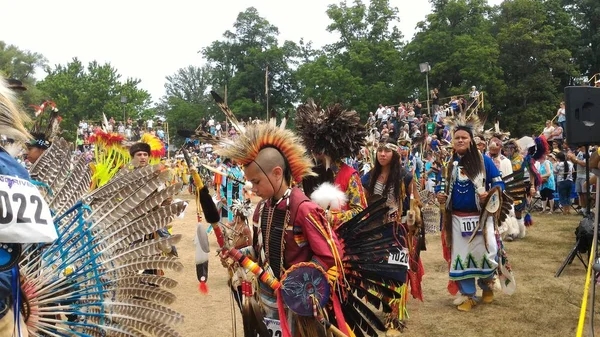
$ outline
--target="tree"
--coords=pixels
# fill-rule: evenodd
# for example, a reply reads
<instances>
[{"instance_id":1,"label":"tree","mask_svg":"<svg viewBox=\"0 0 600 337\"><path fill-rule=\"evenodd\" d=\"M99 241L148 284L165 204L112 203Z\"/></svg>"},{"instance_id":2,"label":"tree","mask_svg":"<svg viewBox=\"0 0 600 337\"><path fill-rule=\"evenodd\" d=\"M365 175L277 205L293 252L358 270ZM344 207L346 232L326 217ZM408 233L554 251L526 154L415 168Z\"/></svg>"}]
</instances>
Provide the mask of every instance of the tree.
<instances>
[{"instance_id":1,"label":"tree","mask_svg":"<svg viewBox=\"0 0 600 337\"><path fill-rule=\"evenodd\" d=\"M328 6L327 14L331 21L326 30L340 34L340 41L324 47L324 53L316 56L312 61L303 63L298 69L297 76L302 100L313 98L324 105L334 103L341 103L348 108L356 109L364 114L381 102L397 102L405 93L399 84L401 64L402 35L396 26L398 19L398 9L389 5L389 0L372 0L368 6L358 0L350 6L345 2Z\"/></svg>"},{"instance_id":2,"label":"tree","mask_svg":"<svg viewBox=\"0 0 600 337\"><path fill-rule=\"evenodd\" d=\"M63 136L69 139L75 139L77 125L82 120L87 120L99 123L104 113L108 119L112 117L118 120L123 120L124 110L128 118L137 119L149 108L151 96L147 91L137 88L141 80L129 78L121 83L121 75L108 63L101 65L95 61L89 63L87 69L76 57L65 65L58 65L53 69L48 69L48 74L44 80L38 83L38 88L44 92L44 98L55 101L63 118L61 127L64 131ZM127 100L126 104L121 103L121 96L126 96Z\"/></svg>"},{"instance_id":3,"label":"tree","mask_svg":"<svg viewBox=\"0 0 600 337\"><path fill-rule=\"evenodd\" d=\"M167 82L165 83L166 94L161 101L156 107L157 114L164 115L168 123L171 136L171 141L177 143L183 143L184 139L176 135L177 131L182 129L193 130L201 123L202 118L208 119L210 116L214 116L218 114L218 109L213 100L208 93L208 89L210 85L212 73L208 67L201 68L193 66L179 69L175 74L166 77Z\"/></svg>"},{"instance_id":4,"label":"tree","mask_svg":"<svg viewBox=\"0 0 600 337\"><path fill-rule=\"evenodd\" d=\"M433 12L427 16L426 20L418 23L416 34L403 51L404 69L403 85L413 89L419 96L414 98L426 99L424 76L419 71L419 63L428 62L432 68L429 74L431 88L438 87L441 97L467 93L472 85L477 86L479 90L493 93L495 99L502 100L505 94L506 88L502 79L502 69L498 63L499 47L491 31L492 23L488 18L492 10L485 0L432 0Z\"/></svg>"},{"instance_id":5,"label":"tree","mask_svg":"<svg viewBox=\"0 0 600 337\"><path fill-rule=\"evenodd\" d=\"M505 82L507 86L507 94L503 102L498 102L499 109L503 112L502 119L507 128L517 135L529 134L540 131L543 127L545 120L552 118L562 97L561 78L577 76L576 67L571 63L572 54L565 46L556 43L562 27L554 25L550 15L552 3L533 0L514 0L500 4L499 11L495 17L495 28L500 49L499 63L503 70Z\"/></svg>"},{"instance_id":6,"label":"tree","mask_svg":"<svg viewBox=\"0 0 600 337\"><path fill-rule=\"evenodd\" d=\"M203 49L202 53L212 70L211 75L213 87L224 94L230 106L240 117L266 117L267 95L265 88L265 74L267 74L268 82L269 107L284 109L291 107L296 100L296 86L294 80L292 67L297 61L300 49L294 42L286 41L280 46L277 39L279 32L277 28L259 15L258 11L251 7L238 15L233 31L226 31L223 35L226 41L215 41L209 46Z\"/></svg>"},{"instance_id":7,"label":"tree","mask_svg":"<svg viewBox=\"0 0 600 337\"><path fill-rule=\"evenodd\" d=\"M205 92L211 81L211 70L206 66L202 68L189 65L187 68L181 68L174 74L166 77L167 83L165 84L166 96L169 97L176 97L182 100L192 103L206 103L206 96Z\"/></svg>"},{"instance_id":8,"label":"tree","mask_svg":"<svg viewBox=\"0 0 600 337\"><path fill-rule=\"evenodd\" d=\"M573 40L576 41L577 48L573 53L581 70L588 78L597 73L600 73L600 3L595 0L563 0L561 4L566 8L570 18L574 21L578 32L581 34L577 34L578 39L573 36Z\"/></svg>"},{"instance_id":9,"label":"tree","mask_svg":"<svg viewBox=\"0 0 600 337\"><path fill-rule=\"evenodd\" d=\"M35 74L38 69L46 66L47 62L46 58L42 55L38 53L22 50L14 45L8 45L4 42L0 40L0 74L7 78L13 78L22 81L27 90L21 96L24 106L31 104L39 104L42 94L35 86L36 83Z\"/></svg>"}]
</instances>

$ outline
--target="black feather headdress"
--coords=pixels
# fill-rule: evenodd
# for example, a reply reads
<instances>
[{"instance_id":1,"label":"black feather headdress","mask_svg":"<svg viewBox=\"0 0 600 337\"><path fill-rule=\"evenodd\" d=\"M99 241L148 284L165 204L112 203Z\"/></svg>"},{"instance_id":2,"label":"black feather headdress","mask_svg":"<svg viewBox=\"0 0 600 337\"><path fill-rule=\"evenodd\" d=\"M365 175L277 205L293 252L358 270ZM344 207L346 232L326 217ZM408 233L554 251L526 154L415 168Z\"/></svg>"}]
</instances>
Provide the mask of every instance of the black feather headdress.
<instances>
[{"instance_id":1,"label":"black feather headdress","mask_svg":"<svg viewBox=\"0 0 600 337\"><path fill-rule=\"evenodd\" d=\"M346 110L339 104L328 106L326 109L322 109L318 106L312 100L308 100L306 104L300 105L297 110L296 117L296 127L303 140L305 146L311 151L313 155L324 154L328 156L334 161L339 159L353 156L359 153L360 149L364 146L367 133L366 128L360 121L359 115L355 110L350 111Z\"/></svg>"}]
</instances>

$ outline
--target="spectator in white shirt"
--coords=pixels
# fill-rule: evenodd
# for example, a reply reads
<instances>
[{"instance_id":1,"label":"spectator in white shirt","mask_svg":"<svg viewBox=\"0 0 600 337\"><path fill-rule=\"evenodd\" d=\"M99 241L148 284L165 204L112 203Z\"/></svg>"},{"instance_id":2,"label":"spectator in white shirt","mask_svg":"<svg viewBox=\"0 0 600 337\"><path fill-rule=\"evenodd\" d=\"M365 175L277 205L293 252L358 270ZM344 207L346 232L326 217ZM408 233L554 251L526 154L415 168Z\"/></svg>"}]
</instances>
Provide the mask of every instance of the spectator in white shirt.
<instances>
[{"instance_id":1,"label":"spectator in white shirt","mask_svg":"<svg viewBox=\"0 0 600 337\"><path fill-rule=\"evenodd\" d=\"M552 125L550 120L547 120L545 124L545 128L544 128L542 133L545 137L547 140L551 140L551 136L553 131L554 131L554 127Z\"/></svg>"}]
</instances>

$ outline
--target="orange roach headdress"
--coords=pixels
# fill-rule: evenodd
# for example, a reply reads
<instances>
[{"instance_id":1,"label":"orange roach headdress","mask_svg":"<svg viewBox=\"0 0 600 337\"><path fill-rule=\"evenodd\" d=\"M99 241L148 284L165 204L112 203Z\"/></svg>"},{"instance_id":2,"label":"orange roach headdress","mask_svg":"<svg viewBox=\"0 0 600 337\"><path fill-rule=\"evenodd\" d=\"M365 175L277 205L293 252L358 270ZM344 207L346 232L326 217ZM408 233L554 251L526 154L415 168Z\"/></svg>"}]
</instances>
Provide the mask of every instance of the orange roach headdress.
<instances>
[{"instance_id":1,"label":"orange roach headdress","mask_svg":"<svg viewBox=\"0 0 600 337\"><path fill-rule=\"evenodd\" d=\"M304 176L313 175L312 170L313 165L311 160L306 154L306 148L301 143L300 139L293 132L268 124L262 124L247 127L245 133L240 135L236 141L217 151L219 155L236 161L242 165L248 165L256 158L261 150L268 147L272 147L278 150L285 158L289 164L292 177L295 182L300 182Z\"/></svg>"}]
</instances>

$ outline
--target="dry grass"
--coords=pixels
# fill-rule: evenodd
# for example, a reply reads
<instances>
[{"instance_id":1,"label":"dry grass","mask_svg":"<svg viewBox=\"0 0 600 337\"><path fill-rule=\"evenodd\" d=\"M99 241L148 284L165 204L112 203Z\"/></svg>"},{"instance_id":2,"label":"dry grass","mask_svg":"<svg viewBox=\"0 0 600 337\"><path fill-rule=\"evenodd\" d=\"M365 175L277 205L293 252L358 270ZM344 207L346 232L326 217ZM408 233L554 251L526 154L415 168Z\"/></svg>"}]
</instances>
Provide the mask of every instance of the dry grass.
<instances>
[{"instance_id":1,"label":"dry grass","mask_svg":"<svg viewBox=\"0 0 600 337\"><path fill-rule=\"evenodd\" d=\"M575 336L585 279L585 271L582 264L577 260L567 267L559 279L554 274L574 244L574 231L581 217L560 215L552 216L534 214L535 223L524 240L505 244L517 279L517 292L511 296L498 294L494 303L486 305L478 305L469 313L458 312L452 304L453 298L446 292L447 278L447 266L442 257L440 236L428 236L428 251L422 254L426 273L423 283L424 303L411 299L409 303L410 320L403 336L541 336ZM186 213L185 219L176 221L173 232L183 234L183 239L178 246L181 258L186 268L183 273L168 275L181 282L174 292L179 297L173 307L187 316L185 322L178 330L185 337L199 336L232 337L231 308L226 281L226 274L217 257L210 260L209 295L201 295L197 290L192 239L196 224L193 203ZM241 319L238 314L238 336L242 336L241 329ZM213 253L218 246L211 235Z\"/></svg>"}]
</instances>

